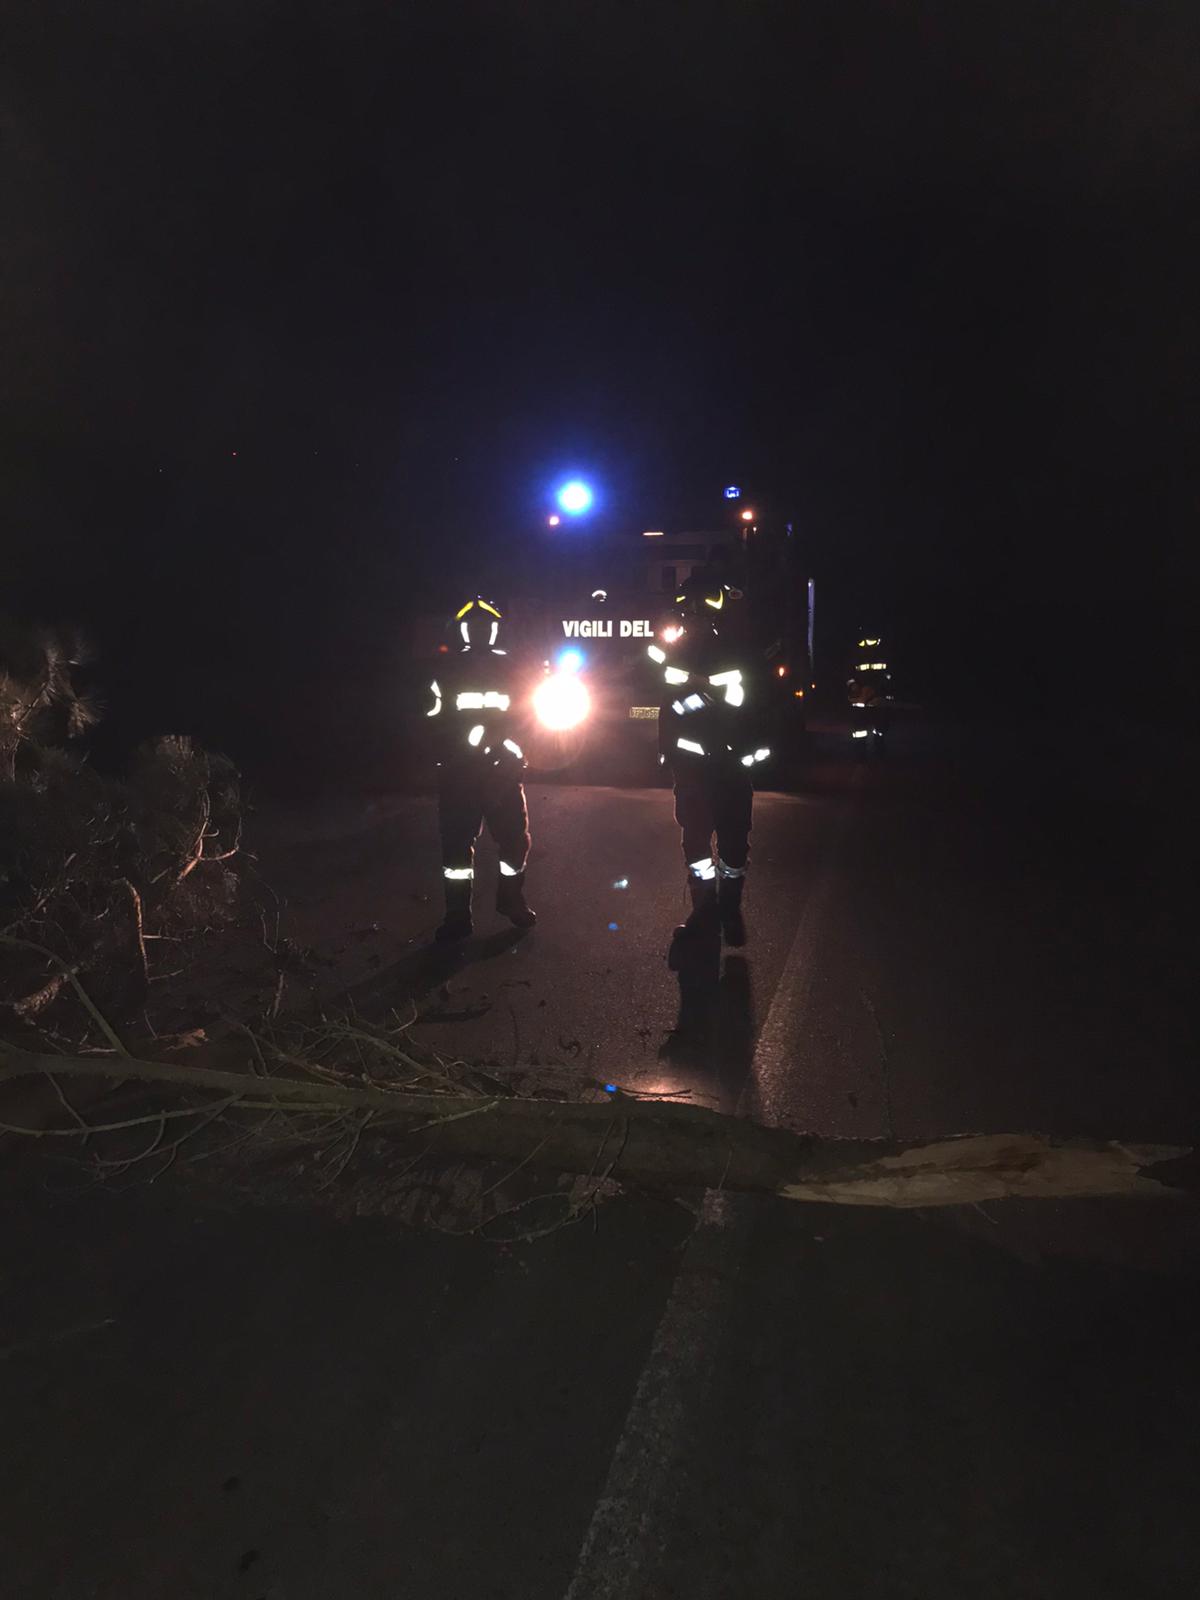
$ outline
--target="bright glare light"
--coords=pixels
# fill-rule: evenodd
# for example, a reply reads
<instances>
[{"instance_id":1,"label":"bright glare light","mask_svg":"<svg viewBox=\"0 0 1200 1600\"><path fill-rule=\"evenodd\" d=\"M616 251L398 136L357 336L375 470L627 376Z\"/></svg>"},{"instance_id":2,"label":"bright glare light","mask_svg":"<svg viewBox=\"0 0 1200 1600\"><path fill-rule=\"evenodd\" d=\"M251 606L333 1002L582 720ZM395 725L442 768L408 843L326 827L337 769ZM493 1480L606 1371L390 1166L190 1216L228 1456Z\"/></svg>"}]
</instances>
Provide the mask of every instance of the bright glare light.
<instances>
[{"instance_id":1,"label":"bright glare light","mask_svg":"<svg viewBox=\"0 0 1200 1600\"><path fill-rule=\"evenodd\" d=\"M748 509L741 512L741 519L745 522L751 522L754 518L754 512Z\"/></svg>"},{"instance_id":2,"label":"bright glare light","mask_svg":"<svg viewBox=\"0 0 1200 1600\"><path fill-rule=\"evenodd\" d=\"M546 519L549 526L554 527L559 526L561 522L561 517L557 514L552 514Z\"/></svg>"},{"instance_id":3,"label":"bright glare light","mask_svg":"<svg viewBox=\"0 0 1200 1600\"><path fill-rule=\"evenodd\" d=\"M779 665L776 670L777 677L781 679L785 678L787 675L788 669L786 665Z\"/></svg>"},{"instance_id":4,"label":"bright glare light","mask_svg":"<svg viewBox=\"0 0 1200 1600\"><path fill-rule=\"evenodd\" d=\"M724 491L724 497L729 500L735 500L740 497L741 491L739 487L735 485L728 485Z\"/></svg>"},{"instance_id":5,"label":"bright glare light","mask_svg":"<svg viewBox=\"0 0 1200 1600\"><path fill-rule=\"evenodd\" d=\"M623 877L614 881L613 888L619 890L626 890L629 886L629 882L628 878Z\"/></svg>"},{"instance_id":6,"label":"bright glare light","mask_svg":"<svg viewBox=\"0 0 1200 1600\"><path fill-rule=\"evenodd\" d=\"M645 530L642 537L656 538L665 536L662 530Z\"/></svg>"},{"instance_id":7,"label":"bright glare light","mask_svg":"<svg viewBox=\"0 0 1200 1600\"><path fill-rule=\"evenodd\" d=\"M586 512L593 504L593 493L589 486L580 480L571 480L559 489L556 497L561 510L569 514L576 515Z\"/></svg>"},{"instance_id":8,"label":"bright glare light","mask_svg":"<svg viewBox=\"0 0 1200 1600\"><path fill-rule=\"evenodd\" d=\"M682 625L668 625L661 630L659 635L666 643L674 643L682 636L685 630Z\"/></svg>"},{"instance_id":9,"label":"bright glare light","mask_svg":"<svg viewBox=\"0 0 1200 1600\"><path fill-rule=\"evenodd\" d=\"M562 673L572 674L579 672L584 664L584 656L582 651L576 648L569 648L562 651L557 659L558 667Z\"/></svg>"},{"instance_id":10,"label":"bright glare light","mask_svg":"<svg viewBox=\"0 0 1200 1600\"><path fill-rule=\"evenodd\" d=\"M552 731L565 731L581 724L589 714L590 700L586 689L576 675L557 674L543 679L533 696L534 710L541 724Z\"/></svg>"}]
</instances>

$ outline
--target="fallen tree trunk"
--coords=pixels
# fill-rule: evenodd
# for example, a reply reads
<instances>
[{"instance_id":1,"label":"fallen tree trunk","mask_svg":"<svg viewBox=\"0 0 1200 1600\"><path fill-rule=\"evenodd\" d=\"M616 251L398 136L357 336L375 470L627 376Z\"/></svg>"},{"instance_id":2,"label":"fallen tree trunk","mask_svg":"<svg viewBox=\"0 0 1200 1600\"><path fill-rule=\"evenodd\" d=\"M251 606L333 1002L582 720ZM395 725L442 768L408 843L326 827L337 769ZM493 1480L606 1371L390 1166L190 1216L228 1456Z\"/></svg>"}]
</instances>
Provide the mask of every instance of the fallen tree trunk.
<instances>
[{"instance_id":1,"label":"fallen tree trunk","mask_svg":"<svg viewBox=\"0 0 1200 1600\"><path fill-rule=\"evenodd\" d=\"M1004 1199L1181 1195L1199 1186L1190 1148L1079 1139L1059 1140L1038 1133L968 1135L922 1143L827 1139L764 1127L698 1107L626 1097L590 1104L499 1096L412 1093L379 1084L262 1074L140 1059L125 1055L60 1058L0 1043L0 1086L20 1080L105 1079L130 1082L201 1097L195 1115L209 1114L216 1098L235 1106L335 1118L359 1114L375 1133L420 1138L431 1154L448 1158L499 1161L662 1189L717 1188L827 1203L892 1207L928 1207ZM0 1126L36 1137L84 1135L85 1126L38 1129Z\"/></svg>"}]
</instances>

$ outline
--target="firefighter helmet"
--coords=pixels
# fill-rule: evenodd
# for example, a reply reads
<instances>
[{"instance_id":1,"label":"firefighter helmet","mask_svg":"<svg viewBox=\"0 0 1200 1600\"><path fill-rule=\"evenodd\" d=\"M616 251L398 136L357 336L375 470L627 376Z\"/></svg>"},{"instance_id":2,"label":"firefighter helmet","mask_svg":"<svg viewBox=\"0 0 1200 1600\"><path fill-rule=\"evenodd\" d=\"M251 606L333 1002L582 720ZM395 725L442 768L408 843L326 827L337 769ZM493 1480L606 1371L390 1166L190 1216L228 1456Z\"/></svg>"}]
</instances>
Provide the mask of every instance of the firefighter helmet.
<instances>
[{"instance_id":1,"label":"firefighter helmet","mask_svg":"<svg viewBox=\"0 0 1200 1600\"><path fill-rule=\"evenodd\" d=\"M675 597L675 604L678 611L685 616L704 617L714 621L734 592L709 569L696 569L680 586Z\"/></svg>"},{"instance_id":2,"label":"firefighter helmet","mask_svg":"<svg viewBox=\"0 0 1200 1600\"><path fill-rule=\"evenodd\" d=\"M498 637L502 614L495 604L479 596L467 600L455 613L451 625L459 634L464 648L475 648L495 646Z\"/></svg>"}]
</instances>

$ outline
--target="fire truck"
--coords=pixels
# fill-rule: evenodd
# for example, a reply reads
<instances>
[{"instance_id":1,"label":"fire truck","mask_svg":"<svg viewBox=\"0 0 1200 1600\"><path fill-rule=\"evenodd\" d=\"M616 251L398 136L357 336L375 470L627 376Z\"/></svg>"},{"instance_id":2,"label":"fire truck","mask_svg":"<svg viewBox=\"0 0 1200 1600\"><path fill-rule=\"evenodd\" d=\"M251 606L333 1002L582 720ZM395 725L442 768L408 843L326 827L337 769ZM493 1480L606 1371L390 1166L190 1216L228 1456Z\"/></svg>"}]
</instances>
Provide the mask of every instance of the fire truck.
<instances>
[{"instance_id":1,"label":"fire truck","mask_svg":"<svg viewBox=\"0 0 1200 1600\"><path fill-rule=\"evenodd\" d=\"M715 572L731 594L721 625L750 666L751 688L769 720L773 760L763 777L786 773L804 740L806 698L812 687L814 585L802 567L791 525L764 514L762 518L731 506L725 526L627 528L559 525L531 535L519 564L507 563L505 589L493 595L504 611L504 639L527 708L521 741L534 774L561 774L575 781L647 783L658 777L657 727L662 682L647 649L676 620L675 601L680 586L697 568ZM449 649L443 615L419 616L408 633L412 682L402 698L411 705L413 747L418 749L429 665Z\"/></svg>"},{"instance_id":2,"label":"fire truck","mask_svg":"<svg viewBox=\"0 0 1200 1600\"><path fill-rule=\"evenodd\" d=\"M792 527L739 518L731 527L699 530L656 528L556 543L545 549L507 605L508 636L531 683L532 717L527 750L534 771L570 770L573 776L648 779L657 771L657 726L662 683L647 649L675 621L674 602L680 586L697 568L717 573L732 597L723 623L758 682L752 687L769 719L772 746L785 766L803 738L805 699L811 685L814 584L800 571Z\"/></svg>"}]
</instances>

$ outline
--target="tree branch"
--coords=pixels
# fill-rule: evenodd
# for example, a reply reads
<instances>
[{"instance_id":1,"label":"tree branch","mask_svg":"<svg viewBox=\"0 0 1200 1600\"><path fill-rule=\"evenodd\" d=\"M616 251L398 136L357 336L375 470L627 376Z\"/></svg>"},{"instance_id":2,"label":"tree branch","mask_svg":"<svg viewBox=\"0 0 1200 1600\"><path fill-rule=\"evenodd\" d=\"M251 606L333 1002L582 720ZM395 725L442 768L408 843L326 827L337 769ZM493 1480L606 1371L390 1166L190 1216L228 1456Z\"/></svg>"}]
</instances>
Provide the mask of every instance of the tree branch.
<instances>
[{"instance_id":1,"label":"tree branch","mask_svg":"<svg viewBox=\"0 0 1200 1600\"><path fill-rule=\"evenodd\" d=\"M117 1053L123 1056L127 1055L126 1048L107 1020L94 1003L79 980L76 970L51 950L39 944L4 933L0 938L0 944L26 949L37 953L52 963L70 984L81 1002L108 1042Z\"/></svg>"}]
</instances>

